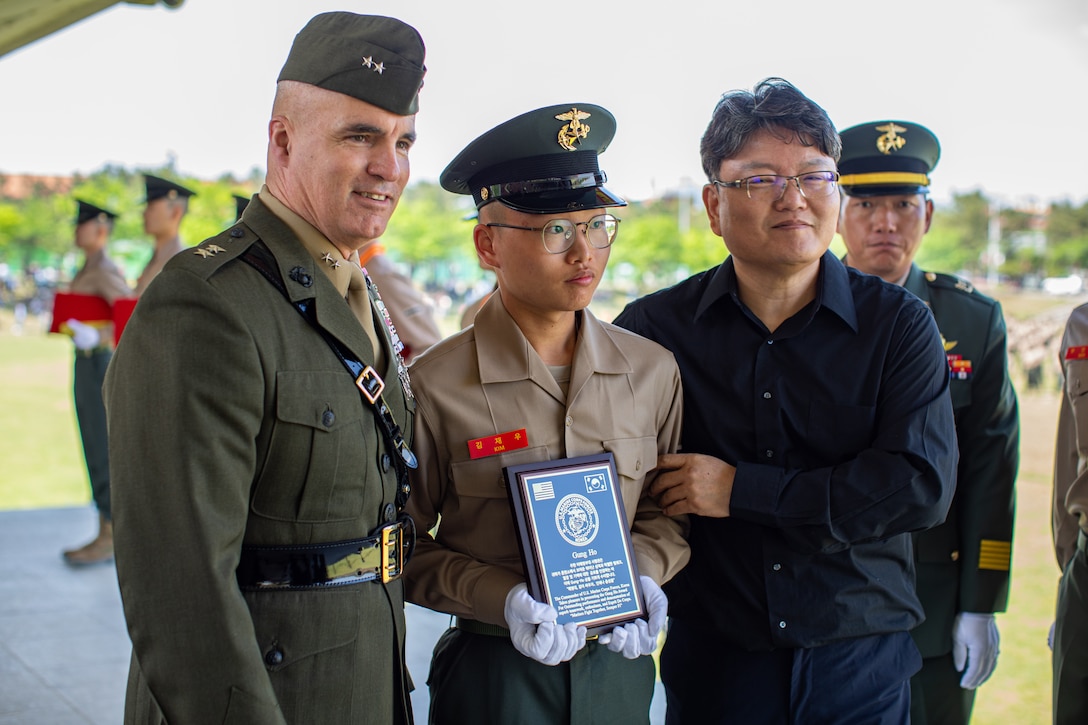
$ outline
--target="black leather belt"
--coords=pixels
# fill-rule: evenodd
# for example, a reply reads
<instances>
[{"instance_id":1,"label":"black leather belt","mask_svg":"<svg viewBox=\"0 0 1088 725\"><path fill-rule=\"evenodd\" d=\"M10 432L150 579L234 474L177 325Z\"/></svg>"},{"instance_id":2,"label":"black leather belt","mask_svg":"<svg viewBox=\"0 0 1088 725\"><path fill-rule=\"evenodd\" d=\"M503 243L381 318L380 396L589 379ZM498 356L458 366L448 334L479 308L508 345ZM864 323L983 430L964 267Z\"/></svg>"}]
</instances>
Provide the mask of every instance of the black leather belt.
<instances>
[{"instance_id":1,"label":"black leather belt","mask_svg":"<svg viewBox=\"0 0 1088 725\"><path fill-rule=\"evenodd\" d=\"M236 575L240 588L250 590L281 589L307 589L346 585L371 581L389 582L399 578L413 550L415 541L415 527L410 517L403 515L397 521L384 525L366 538L305 546L243 546Z\"/></svg>"}]
</instances>

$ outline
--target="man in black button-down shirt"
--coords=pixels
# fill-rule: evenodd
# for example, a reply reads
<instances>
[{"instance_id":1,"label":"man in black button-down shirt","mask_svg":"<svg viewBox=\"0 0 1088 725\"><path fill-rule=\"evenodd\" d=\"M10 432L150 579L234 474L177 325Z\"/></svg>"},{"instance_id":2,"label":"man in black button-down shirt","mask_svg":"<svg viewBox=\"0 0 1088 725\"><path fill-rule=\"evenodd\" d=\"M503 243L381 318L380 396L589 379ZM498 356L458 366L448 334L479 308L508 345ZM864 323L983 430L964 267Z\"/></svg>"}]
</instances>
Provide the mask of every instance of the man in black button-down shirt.
<instances>
[{"instance_id":1,"label":"man in black button-down shirt","mask_svg":"<svg viewBox=\"0 0 1088 725\"><path fill-rule=\"evenodd\" d=\"M721 265L629 305L616 322L664 345L676 355L684 382L683 454L663 456L653 490L667 514L691 514L691 562L668 588L672 623L661 661L670 723L909 723L909 679L922 663L908 632L923 619L915 592L910 533L942 522L953 496L957 456L947 361L933 316L921 301L898 287L848 269L827 250L837 225L839 137L826 113L786 81L768 78L751 91L724 94L702 139L701 155L709 181L702 192L712 231L723 237L729 256Z\"/></svg>"}]
</instances>

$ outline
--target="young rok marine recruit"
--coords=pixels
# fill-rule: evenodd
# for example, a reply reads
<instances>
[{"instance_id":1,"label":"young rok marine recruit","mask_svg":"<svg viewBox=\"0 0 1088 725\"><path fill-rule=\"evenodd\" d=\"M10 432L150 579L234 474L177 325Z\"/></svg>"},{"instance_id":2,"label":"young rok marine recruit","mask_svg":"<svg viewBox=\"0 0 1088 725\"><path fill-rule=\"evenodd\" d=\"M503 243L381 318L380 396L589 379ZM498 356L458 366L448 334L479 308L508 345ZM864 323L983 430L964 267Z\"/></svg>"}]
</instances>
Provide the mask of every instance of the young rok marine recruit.
<instances>
[{"instance_id":1,"label":"young rok marine recruit","mask_svg":"<svg viewBox=\"0 0 1088 725\"><path fill-rule=\"evenodd\" d=\"M540 108L503 123L471 143L444 171L440 181L448 191L472 195L480 214L472 235L479 258L495 272L498 286L469 327L429 349L412 366L412 384L417 400L415 449L420 463L408 508L421 534L405 576L408 600L456 616L456 623L437 642L429 680L432 723L646 723L654 684L653 652L668 603L659 586L688 562L683 521L666 516L647 493L658 454L675 451L680 434L681 386L673 357L658 345L597 319L586 309L599 283L620 223L609 209L626 204L606 188L597 160L612 139L616 122L605 108L581 103ZM585 627L556 623L557 610L530 597L502 471L504 467L607 452L613 457L649 615L587 643ZM499 436L511 442L504 451L490 444Z\"/></svg>"}]
</instances>

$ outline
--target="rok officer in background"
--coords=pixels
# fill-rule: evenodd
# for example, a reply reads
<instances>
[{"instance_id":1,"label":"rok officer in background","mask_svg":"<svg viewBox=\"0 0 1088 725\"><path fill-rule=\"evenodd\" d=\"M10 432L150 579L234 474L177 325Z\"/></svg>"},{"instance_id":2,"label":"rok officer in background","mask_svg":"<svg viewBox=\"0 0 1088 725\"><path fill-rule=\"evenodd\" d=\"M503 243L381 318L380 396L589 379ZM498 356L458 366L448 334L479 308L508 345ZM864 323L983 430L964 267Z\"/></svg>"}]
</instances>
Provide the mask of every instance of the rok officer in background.
<instances>
[{"instance_id":1,"label":"rok officer in background","mask_svg":"<svg viewBox=\"0 0 1088 725\"><path fill-rule=\"evenodd\" d=\"M133 653L126 703L126 723L411 723L404 645L403 590L399 575L413 535L401 512L407 493L407 466L415 463L402 431L411 431L411 404L404 371L379 303L357 262L357 249L382 235L407 182L425 50L416 30L392 18L333 12L315 16L297 35L278 79L268 134L267 185L251 200L238 224L171 259L139 300L106 378L118 577Z\"/></svg>"},{"instance_id":2,"label":"rok officer in background","mask_svg":"<svg viewBox=\"0 0 1088 725\"><path fill-rule=\"evenodd\" d=\"M185 248L179 236L180 225L187 211L190 197L195 196L195 192L170 180L148 174L144 174L146 195L144 214L144 231L153 237L153 250L151 258L138 278L135 291L137 296L142 295L151 281L163 268L166 262Z\"/></svg>"},{"instance_id":3,"label":"rok officer in background","mask_svg":"<svg viewBox=\"0 0 1088 725\"><path fill-rule=\"evenodd\" d=\"M103 383L113 350L113 326L99 328L71 319L66 322L72 332L75 349L74 384L75 409L94 503L98 512L99 527L96 537L84 546L63 552L64 559L70 564L81 565L112 561L114 551L110 499L110 476L106 414L102 394ZM118 214L77 199L75 244L84 253L84 263L71 282L68 292L97 296L112 304L115 300L132 294L121 270L108 255L107 246Z\"/></svg>"},{"instance_id":4,"label":"rok officer in background","mask_svg":"<svg viewBox=\"0 0 1088 725\"><path fill-rule=\"evenodd\" d=\"M630 304L616 320L620 325L658 341L677 356L685 389L682 454L661 456L653 491L667 514L691 514L691 562L668 587L671 624L660 660L668 701L667 722L703 725L722 723L907 724L909 717L909 680L922 664L909 632L923 617L914 589L910 533L942 523L953 495L956 452L947 363L931 312L909 292L846 268L829 250L839 210L838 175L839 137L825 111L785 80L771 78L749 91L732 91L721 97L700 144L703 168L709 180L702 193L712 230L722 237L730 256L719 266Z\"/></svg>"},{"instance_id":5,"label":"rok officer in background","mask_svg":"<svg viewBox=\"0 0 1088 725\"><path fill-rule=\"evenodd\" d=\"M1052 634L1052 675L1053 721L1056 725L1080 725L1088 721L1088 305L1081 305L1074 309L1067 321L1059 350L1064 378L1064 388L1058 422L1053 483L1052 522L1055 553L1062 575L1059 582L1055 621Z\"/></svg>"},{"instance_id":6,"label":"rok officer in background","mask_svg":"<svg viewBox=\"0 0 1088 725\"><path fill-rule=\"evenodd\" d=\"M470 144L440 175L443 189L472 196L480 213L473 234L478 257L495 272L499 287L478 312L474 325L435 345L412 364L412 383L418 400L415 446L420 462L409 508L421 534L405 579L409 601L458 617L435 647L429 679L431 723L535 723L593 725L646 723L655 680L652 654L668 605L661 588L689 559L681 521L665 516L647 493L657 455L677 450L682 401L679 374L672 356L660 346L596 319L587 307L601 279L620 224L609 209L626 204L606 188L597 158L614 137L615 121L607 110L588 103L541 108L502 123ZM557 610L529 596L502 467L605 452L612 451L649 615L586 643L586 627L556 624ZM492 446L497 435L507 450Z\"/></svg>"},{"instance_id":7,"label":"rok officer in background","mask_svg":"<svg viewBox=\"0 0 1088 725\"><path fill-rule=\"evenodd\" d=\"M937 138L925 127L905 121L873 121L841 131L843 150L839 165L843 197L838 228L847 249L845 264L906 288L929 306L940 330L950 367L950 390L955 417L959 456L956 492L945 524L914 534L917 589L926 620L911 632L923 657L923 668L911 681L911 725L967 725L977 688L990 677L997 663L999 639L994 613L1004 611L1008 600L1019 438L1017 399L1008 373L1006 328L1000 304L954 276L924 271L913 262L932 220L933 203L929 198L930 175L941 154Z\"/></svg>"}]
</instances>

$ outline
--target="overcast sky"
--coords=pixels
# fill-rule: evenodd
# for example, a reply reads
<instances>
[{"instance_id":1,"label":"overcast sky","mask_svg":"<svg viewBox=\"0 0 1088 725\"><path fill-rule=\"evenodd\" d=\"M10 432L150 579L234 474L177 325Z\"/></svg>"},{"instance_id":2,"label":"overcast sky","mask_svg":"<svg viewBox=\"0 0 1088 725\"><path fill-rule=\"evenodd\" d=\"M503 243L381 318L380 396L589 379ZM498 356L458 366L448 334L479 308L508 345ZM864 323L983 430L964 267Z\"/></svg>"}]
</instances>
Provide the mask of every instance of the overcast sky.
<instances>
[{"instance_id":1,"label":"overcast sky","mask_svg":"<svg viewBox=\"0 0 1088 725\"><path fill-rule=\"evenodd\" d=\"M264 168L267 122L277 76L295 34L316 12L339 10L394 15L418 28L427 47L426 74L412 159L413 180L436 180L442 169L468 142L497 123L534 108L557 103L592 102L610 109L618 120L617 136L601 160L612 189L633 199L703 183L697 145L717 99L727 90L751 87L765 76L784 76L826 109L839 128L876 119L906 119L930 126L942 143L942 158L932 178L936 198L978 189L1005 203L1088 199L1088 2L1081 0L929 0L875 3L868 0L745 2L733 0L632 0L628 2L462 2L458 0L341 1L311 0L187 0L178 10L122 4L0 58L0 173L72 174L93 172L108 162L135 169L160 166L173 157L180 172L206 179Z\"/></svg>"}]
</instances>

